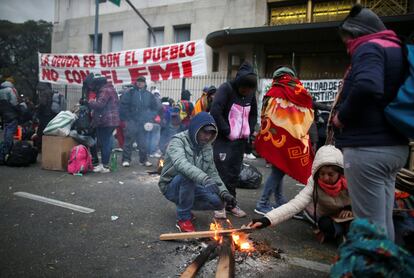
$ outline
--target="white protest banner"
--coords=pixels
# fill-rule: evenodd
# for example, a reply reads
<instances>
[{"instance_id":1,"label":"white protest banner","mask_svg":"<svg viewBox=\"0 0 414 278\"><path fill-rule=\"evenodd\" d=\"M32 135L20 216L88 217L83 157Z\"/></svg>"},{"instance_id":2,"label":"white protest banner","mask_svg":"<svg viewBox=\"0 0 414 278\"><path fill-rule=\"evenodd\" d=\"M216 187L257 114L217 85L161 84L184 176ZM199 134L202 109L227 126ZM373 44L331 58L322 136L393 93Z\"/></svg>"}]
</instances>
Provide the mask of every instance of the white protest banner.
<instances>
[{"instance_id":1,"label":"white protest banner","mask_svg":"<svg viewBox=\"0 0 414 278\"><path fill-rule=\"evenodd\" d=\"M82 86L83 81L89 73L99 73L106 77L108 81L115 85L131 84L140 76L145 76L154 82L171 79L178 79L207 74L207 67L205 49L205 44L203 40L197 40L168 45L102 54L52 54L38 53L39 65L39 81L57 84L66 84Z\"/></svg>"},{"instance_id":2,"label":"white protest banner","mask_svg":"<svg viewBox=\"0 0 414 278\"><path fill-rule=\"evenodd\" d=\"M324 79L322 80L301 80L303 85L317 102L333 102L338 92L339 87L342 86L342 79ZM260 82L260 87L264 91L263 96L270 87L271 83L272 83L272 79L261 79Z\"/></svg>"}]
</instances>

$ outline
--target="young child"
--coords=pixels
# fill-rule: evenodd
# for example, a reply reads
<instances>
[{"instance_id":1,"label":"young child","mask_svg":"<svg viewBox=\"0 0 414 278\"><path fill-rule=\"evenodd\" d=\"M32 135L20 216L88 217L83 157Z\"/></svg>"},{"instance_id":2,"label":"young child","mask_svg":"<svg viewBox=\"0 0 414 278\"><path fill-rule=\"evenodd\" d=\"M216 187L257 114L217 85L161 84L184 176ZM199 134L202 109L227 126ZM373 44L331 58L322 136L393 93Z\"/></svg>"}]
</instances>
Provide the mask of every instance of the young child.
<instances>
[{"instance_id":1,"label":"young child","mask_svg":"<svg viewBox=\"0 0 414 278\"><path fill-rule=\"evenodd\" d=\"M308 180L307 186L302 189L295 198L291 200L287 203L269 212L263 217L259 219L254 219L247 226L260 229L271 225L274 226L292 217L306 208L310 213L317 224L319 229L318 237L321 243L327 238L341 240L346 233L349 225L349 221L352 220L351 201L349 197L345 178L343 172L343 156L340 150L331 145L320 147L316 155L312 167L312 175Z\"/></svg>"}]
</instances>

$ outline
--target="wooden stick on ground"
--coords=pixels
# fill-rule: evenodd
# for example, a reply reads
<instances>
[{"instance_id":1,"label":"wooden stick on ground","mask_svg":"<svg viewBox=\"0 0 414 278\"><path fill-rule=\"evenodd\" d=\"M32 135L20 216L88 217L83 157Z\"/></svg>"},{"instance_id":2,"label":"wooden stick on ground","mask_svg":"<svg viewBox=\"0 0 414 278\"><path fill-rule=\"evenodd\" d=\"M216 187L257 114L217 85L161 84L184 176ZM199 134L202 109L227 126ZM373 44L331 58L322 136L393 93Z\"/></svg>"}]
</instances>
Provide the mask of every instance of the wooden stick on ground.
<instances>
[{"instance_id":1,"label":"wooden stick on ground","mask_svg":"<svg viewBox=\"0 0 414 278\"><path fill-rule=\"evenodd\" d=\"M239 232L243 232L248 233L253 231L255 229L247 228L242 228L240 229L226 229L214 231L203 231L195 232L175 233L161 234L160 236L160 240L177 240L182 239L201 238L212 238L216 235L226 235Z\"/></svg>"},{"instance_id":2,"label":"wooden stick on ground","mask_svg":"<svg viewBox=\"0 0 414 278\"><path fill-rule=\"evenodd\" d=\"M220 249L219 254L219 258L217 267L216 272L216 278L233 278L235 275L235 266L234 255L235 249L233 241L230 235L226 236L223 236L223 242Z\"/></svg>"},{"instance_id":3,"label":"wooden stick on ground","mask_svg":"<svg viewBox=\"0 0 414 278\"><path fill-rule=\"evenodd\" d=\"M215 241L211 241L208 245L194 260L185 270L181 275L180 277L183 278L191 278L195 277L200 268L201 268L208 259L217 246L217 242Z\"/></svg>"}]
</instances>

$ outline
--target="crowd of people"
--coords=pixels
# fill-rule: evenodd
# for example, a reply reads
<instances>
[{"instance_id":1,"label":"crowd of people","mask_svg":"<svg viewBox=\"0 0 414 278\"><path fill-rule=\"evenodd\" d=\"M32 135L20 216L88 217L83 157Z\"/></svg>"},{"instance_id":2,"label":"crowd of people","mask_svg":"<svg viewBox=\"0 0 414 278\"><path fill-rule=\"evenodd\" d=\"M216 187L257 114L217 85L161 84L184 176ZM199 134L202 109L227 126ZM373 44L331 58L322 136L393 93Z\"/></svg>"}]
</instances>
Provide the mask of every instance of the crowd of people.
<instances>
[{"instance_id":1,"label":"crowd of people","mask_svg":"<svg viewBox=\"0 0 414 278\"><path fill-rule=\"evenodd\" d=\"M393 99L406 75L406 70L401 43L393 31L387 30L378 16L370 10L357 5L340 25L339 32L351 58L350 66L346 70L343 86L331 108L316 103L300 81L296 72L291 66L281 66L275 69L271 86L264 96L260 112L256 103L257 74L247 61L242 64L235 78L216 87L211 85L205 87L200 98L193 105L190 91L183 90L177 102L168 97L163 97L158 89L148 90L145 76L138 77L135 83L123 89L118 95L114 87L105 78L97 74L87 78L84 84L84 94L79 107L85 107L91 117L90 124L84 134L96 138L97 144L91 148L95 172L110 173L110 158L114 145L114 132L122 155L122 167L129 167L133 164L132 153L135 147L139 150L139 164L148 167L153 166L148 157L163 157L165 161L159 180L159 188L164 197L176 205L176 226L182 233L195 231L192 210L213 210L215 218L226 218L228 213L240 218L247 215L237 197L236 190L239 184L242 162L252 141L258 154L271 165L271 171L254 211L261 216L247 224L253 228L263 228L276 225L291 218L306 219L314 225L320 243L330 238L342 243L350 229L352 219L367 219L384 231L387 238L392 241L395 237L393 210L395 198L395 181L397 173L406 163L408 155L408 139L394 128L384 116L384 106ZM3 154L10 150L18 122L18 95L10 81L5 81L0 91L1 115L4 127ZM37 109L38 126L35 141L40 149L42 132L48 122L62 109L61 96L46 86L42 91ZM283 181L286 174L306 186L289 202L283 194ZM313 133L320 128L317 110L331 110L326 145ZM406 213L411 220L411 236L414 224L412 213ZM257 114L261 112L261 125L257 125ZM101 154L99 162L98 150Z\"/></svg>"}]
</instances>

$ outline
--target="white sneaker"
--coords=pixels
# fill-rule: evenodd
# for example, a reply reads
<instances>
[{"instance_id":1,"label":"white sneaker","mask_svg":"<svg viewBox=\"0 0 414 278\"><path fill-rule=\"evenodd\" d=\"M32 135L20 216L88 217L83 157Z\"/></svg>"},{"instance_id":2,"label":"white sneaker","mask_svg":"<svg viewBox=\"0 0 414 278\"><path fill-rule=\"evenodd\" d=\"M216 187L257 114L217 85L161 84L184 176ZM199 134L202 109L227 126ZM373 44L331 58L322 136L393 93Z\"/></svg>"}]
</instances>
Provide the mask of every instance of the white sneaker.
<instances>
[{"instance_id":1,"label":"white sneaker","mask_svg":"<svg viewBox=\"0 0 414 278\"><path fill-rule=\"evenodd\" d=\"M123 161L122 164L123 167L130 167L130 162L126 161Z\"/></svg>"},{"instance_id":2,"label":"white sneaker","mask_svg":"<svg viewBox=\"0 0 414 278\"><path fill-rule=\"evenodd\" d=\"M255 157L251 152L249 155L248 153L245 157L250 160L255 160L256 159L256 155Z\"/></svg>"},{"instance_id":3,"label":"white sneaker","mask_svg":"<svg viewBox=\"0 0 414 278\"><path fill-rule=\"evenodd\" d=\"M235 207L230 210L227 211L231 213L235 216L241 218L245 217L248 215L239 207L237 206Z\"/></svg>"},{"instance_id":4,"label":"white sneaker","mask_svg":"<svg viewBox=\"0 0 414 278\"><path fill-rule=\"evenodd\" d=\"M107 173L111 172L109 168L103 167L102 166L102 171L101 169L100 173Z\"/></svg>"},{"instance_id":5,"label":"white sneaker","mask_svg":"<svg viewBox=\"0 0 414 278\"><path fill-rule=\"evenodd\" d=\"M162 155L162 154L159 150L152 155L156 158L160 158Z\"/></svg>"},{"instance_id":6,"label":"white sneaker","mask_svg":"<svg viewBox=\"0 0 414 278\"><path fill-rule=\"evenodd\" d=\"M102 164L98 164L100 165L95 166L93 170L93 172L97 173L101 172L103 168L104 168Z\"/></svg>"},{"instance_id":7,"label":"white sneaker","mask_svg":"<svg viewBox=\"0 0 414 278\"><path fill-rule=\"evenodd\" d=\"M143 165L147 167L149 167L153 165L152 163L147 160L148 161L146 161L143 163L139 162L141 163L138 164Z\"/></svg>"},{"instance_id":8,"label":"white sneaker","mask_svg":"<svg viewBox=\"0 0 414 278\"><path fill-rule=\"evenodd\" d=\"M123 152L123 149L118 147L119 148L114 148L113 151L119 152Z\"/></svg>"},{"instance_id":9,"label":"white sneaker","mask_svg":"<svg viewBox=\"0 0 414 278\"><path fill-rule=\"evenodd\" d=\"M219 219L224 219L228 218L226 216L226 210L224 209L222 210L215 210L214 213L214 218Z\"/></svg>"}]
</instances>

